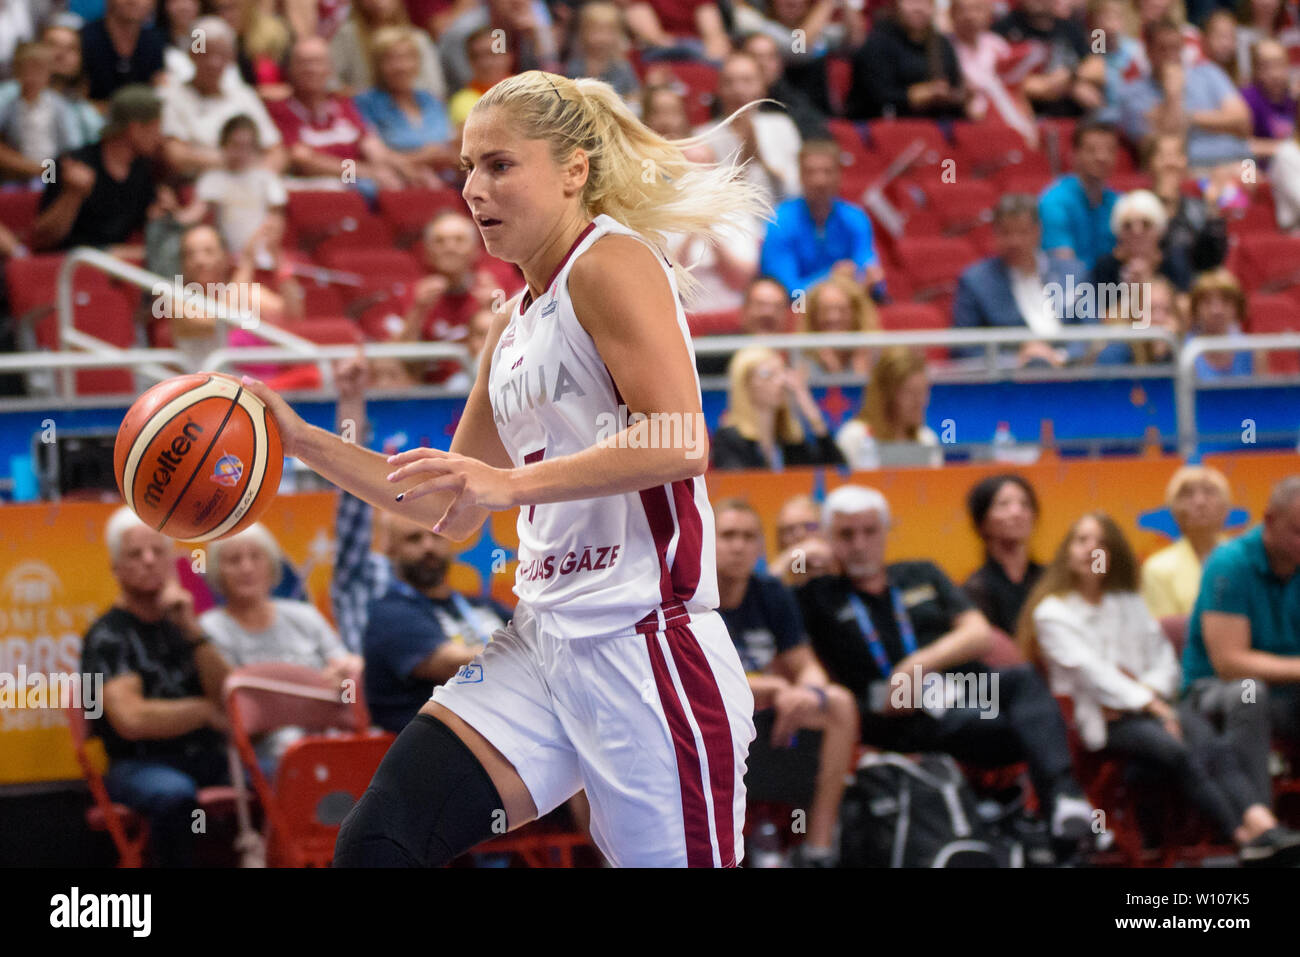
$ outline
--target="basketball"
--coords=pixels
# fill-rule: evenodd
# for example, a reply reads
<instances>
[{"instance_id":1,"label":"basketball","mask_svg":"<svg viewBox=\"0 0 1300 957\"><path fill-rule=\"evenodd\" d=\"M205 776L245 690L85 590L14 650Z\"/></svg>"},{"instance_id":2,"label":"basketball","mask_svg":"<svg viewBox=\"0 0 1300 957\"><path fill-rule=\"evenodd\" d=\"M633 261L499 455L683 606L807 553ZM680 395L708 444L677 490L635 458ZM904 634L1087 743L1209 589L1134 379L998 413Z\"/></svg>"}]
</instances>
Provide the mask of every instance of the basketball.
<instances>
[{"instance_id":1,"label":"basketball","mask_svg":"<svg viewBox=\"0 0 1300 957\"><path fill-rule=\"evenodd\" d=\"M152 528L176 540L198 542L222 538L237 533L258 520L278 491L283 467L283 452L277 425L263 402L232 377L219 374L192 374L171 378L148 389L129 409L119 429L114 449L114 468L118 486L127 505Z\"/></svg>"}]
</instances>

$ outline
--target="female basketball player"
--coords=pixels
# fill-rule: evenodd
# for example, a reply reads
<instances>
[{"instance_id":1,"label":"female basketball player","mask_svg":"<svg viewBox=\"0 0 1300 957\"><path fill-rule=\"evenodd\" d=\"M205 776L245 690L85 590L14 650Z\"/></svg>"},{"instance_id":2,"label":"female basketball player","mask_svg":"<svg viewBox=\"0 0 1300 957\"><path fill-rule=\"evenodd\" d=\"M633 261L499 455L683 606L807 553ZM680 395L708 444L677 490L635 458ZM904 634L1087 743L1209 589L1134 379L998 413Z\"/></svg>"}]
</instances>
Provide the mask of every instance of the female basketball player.
<instances>
[{"instance_id":1,"label":"female basketball player","mask_svg":"<svg viewBox=\"0 0 1300 957\"><path fill-rule=\"evenodd\" d=\"M692 347L677 289L691 280L657 251L665 233L686 232L715 238L720 227L765 212L761 197L729 167L693 167L675 144L646 129L603 82L530 71L497 83L473 108L463 132L464 192L489 254L521 266L528 288L493 324L476 381L448 452L418 448L387 459L306 424L270 389L244 381L275 413L286 450L339 486L459 541L475 533L491 511L519 507L518 609L477 660L440 688L393 745L338 836L336 866L442 865L481 841L547 813L582 788L590 798L592 837L612 864L640 866L735 866L741 856L745 760L753 732L753 701L740 661L718 613L712 514L702 478L708 456Z\"/></svg>"}]
</instances>

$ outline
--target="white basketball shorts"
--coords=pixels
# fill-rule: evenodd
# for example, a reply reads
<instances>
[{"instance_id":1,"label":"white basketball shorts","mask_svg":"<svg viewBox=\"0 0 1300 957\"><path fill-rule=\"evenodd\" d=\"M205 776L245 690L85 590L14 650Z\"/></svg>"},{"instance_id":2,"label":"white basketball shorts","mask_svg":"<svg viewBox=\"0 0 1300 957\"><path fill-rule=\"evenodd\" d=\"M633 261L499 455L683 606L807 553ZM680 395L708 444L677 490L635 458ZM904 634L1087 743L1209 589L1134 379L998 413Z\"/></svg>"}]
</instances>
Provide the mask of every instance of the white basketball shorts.
<instances>
[{"instance_id":1,"label":"white basketball shorts","mask_svg":"<svg viewBox=\"0 0 1300 957\"><path fill-rule=\"evenodd\" d=\"M754 737L754 700L737 653L720 616L714 611L690 614L675 601L642 620L635 635L571 639L544 632L525 604L472 663L434 692L432 699L459 716L488 740L513 764L542 816L584 788L591 804L591 837L614 866L735 867L743 857L742 836L746 805L743 781L749 745Z\"/></svg>"}]
</instances>

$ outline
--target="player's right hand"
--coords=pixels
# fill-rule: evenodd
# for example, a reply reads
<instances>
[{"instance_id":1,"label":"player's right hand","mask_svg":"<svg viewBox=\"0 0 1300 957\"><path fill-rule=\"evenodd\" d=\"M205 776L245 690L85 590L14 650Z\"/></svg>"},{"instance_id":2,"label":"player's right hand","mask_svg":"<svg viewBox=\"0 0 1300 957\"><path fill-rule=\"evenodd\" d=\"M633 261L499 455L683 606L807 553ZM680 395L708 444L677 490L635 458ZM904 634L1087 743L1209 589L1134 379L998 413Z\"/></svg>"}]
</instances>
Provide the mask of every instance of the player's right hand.
<instances>
[{"instance_id":1,"label":"player's right hand","mask_svg":"<svg viewBox=\"0 0 1300 957\"><path fill-rule=\"evenodd\" d=\"M297 456L300 440L305 434L309 426L278 393L268 387L261 381L244 375L240 381L244 388L256 396L266 404L276 422L280 435L283 451L286 456Z\"/></svg>"}]
</instances>

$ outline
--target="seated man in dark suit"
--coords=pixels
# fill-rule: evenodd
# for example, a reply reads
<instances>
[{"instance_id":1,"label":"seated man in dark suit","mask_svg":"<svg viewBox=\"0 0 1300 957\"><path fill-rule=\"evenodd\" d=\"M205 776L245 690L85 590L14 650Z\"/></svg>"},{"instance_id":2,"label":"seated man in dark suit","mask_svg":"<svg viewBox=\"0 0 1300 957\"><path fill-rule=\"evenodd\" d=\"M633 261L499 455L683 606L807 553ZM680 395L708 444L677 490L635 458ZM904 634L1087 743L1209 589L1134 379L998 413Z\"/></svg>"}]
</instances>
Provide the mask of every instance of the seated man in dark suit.
<instances>
[{"instance_id":1,"label":"seated man in dark suit","mask_svg":"<svg viewBox=\"0 0 1300 957\"><path fill-rule=\"evenodd\" d=\"M1088 273L1078 260L1050 256L1040 250L1041 227L1036 198L1026 194L1003 195L994 211L994 226L997 254L970 265L960 277L954 303L953 328L1026 327L1043 334L1043 340L1024 343L1017 352L1017 365L1036 363L1057 367L1084 357L1088 343L1077 342L1057 347L1046 341L1065 324L1094 323L1095 312L1082 297ZM981 346L954 348L956 357L978 356L984 351Z\"/></svg>"}]
</instances>

